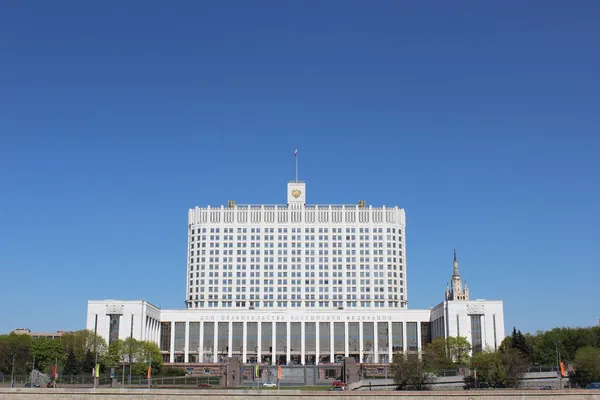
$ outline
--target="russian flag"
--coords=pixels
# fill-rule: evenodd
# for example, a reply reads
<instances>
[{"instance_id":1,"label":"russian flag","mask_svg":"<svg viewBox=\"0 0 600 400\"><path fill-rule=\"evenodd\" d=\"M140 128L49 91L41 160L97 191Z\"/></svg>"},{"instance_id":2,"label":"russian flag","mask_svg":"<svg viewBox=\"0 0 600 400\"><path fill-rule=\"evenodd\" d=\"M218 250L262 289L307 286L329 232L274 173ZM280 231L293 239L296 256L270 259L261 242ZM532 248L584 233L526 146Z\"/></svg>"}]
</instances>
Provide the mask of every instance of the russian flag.
<instances>
[{"instance_id":1,"label":"russian flag","mask_svg":"<svg viewBox=\"0 0 600 400\"><path fill-rule=\"evenodd\" d=\"M295 152L295 156L298 156L298 149L296 149Z\"/></svg>"}]
</instances>

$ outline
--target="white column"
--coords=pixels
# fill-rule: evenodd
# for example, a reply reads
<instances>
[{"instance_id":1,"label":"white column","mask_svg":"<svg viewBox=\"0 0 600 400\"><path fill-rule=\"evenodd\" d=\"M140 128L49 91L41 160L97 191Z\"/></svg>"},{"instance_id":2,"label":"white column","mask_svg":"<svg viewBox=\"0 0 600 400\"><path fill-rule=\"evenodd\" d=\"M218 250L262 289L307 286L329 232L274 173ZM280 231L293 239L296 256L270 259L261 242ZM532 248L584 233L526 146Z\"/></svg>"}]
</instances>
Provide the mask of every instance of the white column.
<instances>
[{"instance_id":1,"label":"white column","mask_svg":"<svg viewBox=\"0 0 600 400\"><path fill-rule=\"evenodd\" d=\"M248 337L247 328L247 322L245 321L241 323L243 324L242 336L242 341L243 345L242 352L242 362L245 363L247 362L247 335Z\"/></svg>"},{"instance_id":2,"label":"white column","mask_svg":"<svg viewBox=\"0 0 600 400\"><path fill-rule=\"evenodd\" d=\"M201 364L203 361L204 345L203 347L204 339L204 322L200 320L199 344L198 353L199 351L198 360Z\"/></svg>"},{"instance_id":3,"label":"white column","mask_svg":"<svg viewBox=\"0 0 600 400\"><path fill-rule=\"evenodd\" d=\"M361 321L359 321L359 362L363 363L362 362L364 361L363 356L364 358L364 350L363 345L364 341L363 332L363 322Z\"/></svg>"},{"instance_id":4,"label":"white column","mask_svg":"<svg viewBox=\"0 0 600 400\"><path fill-rule=\"evenodd\" d=\"M388 358L390 362L392 361L393 357L392 344L393 346L392 337L392 322L388 320L388 326L387 324L388 331L387 336L388 350L387 348L388 354ZM404 343L403 341L403 345L404 347ZM402 322L399 323L403 324Z\"/></svg>"},{"instance_id":5,"label":"white column","mask_svg":"<svg viewBox=\"0 0 600 400\"><path fill-rule=\"evenodd\" d=\"M259 320L257 323L257 363L261 363L262 341L262 334L261 323Z\"/></svg>"},{"instance_id":6,"label":"white column","mask_svg":"<svg viewBox=\"0 0 600 400\"><path fill-rule=\"evenodd\" d=\"M276 339L277 335L276 328L276 323L274 322L272 322L272 329L271 327L272 333L272 350L271 354L272 360L272 364L275 364L276 358Z\"/></svg>"},{"instance_id":7,"label":"white column","mask_svg":"<svg viewBox=\"0 0 600 400\"><path fill-rule=\"evenodd\" d=\"M320 335L319 325L319 321L315 321L315 330L316 334L315 341L315 365L319 364L320 344L320 339L319 335Z\"/></svg>"},{"instance_id":8,"label":"white column","mask_svg":"<svg viewBox=\"0 0 600 400\"><path fill-rule=\"evenodd\" d=\"M344 321L344 341L345 357L349 357L349 339L348 322L346 321Z\"/></svg>"},{"instance_id":9,"label":"white column","mask_svg":"<svg viewBox=\"0 0 600 400\"><path fill-rule=\"evenodd\" d=\"M416 322L417 328L417 346L418 356L420 360L422 355L421 346L421 325L420 321L418 321Z\"/></svg>"},{"instance_id":10,"label":"white column","mask_svg":"<svg viewBox=\"0 0 600 400\"><path fill-rule=\"evenodd\" d=\"M171 363L175 362L175 356L174 358L175 348L175 322L173 321L170 322L171 326L171 336L170 341L171 339L170 346L170 357Z\"/></svg>"},{"instance_id":11,"label":"white column","mask_svg":"<svg viewBox=\"0 0 600 400\"><path fill-rule=\"evenodd\" d=\"M189 362L189 355L190 351L189 344L189 340L190 336L189 331L189 321L185 321L185 335L184 344L185 342L184 351L184 362L187 363Z\"/></svg>"},{"instance_id":12,"label":"white column","mask_svg":"<svg viewBox=\"0 0 600 400\"><path fill-rule=\"evenodd\" d=\"M286 349L286 364L287 366L290 362L290 358L291 350L290 345L291 347L291 324L288 320L288 322L286 322L286 346L285 351Z\"/></svg>"},{"instance_id":13,"label":"white column","mask_svg":"<svg viewBox=\"0 0 600 400\"><path fill-rule=\"evenodd\" d=\"M378 328L378 321L374 321L373 325L374 327L373 345L374 363L378 363L379 361L379 356L378 337L379 333Z\"/></svg>"},{"instance_id":14,"label":"white column","mask_svg":"<svg viewBox=\"0 0 600 400\"><path fill-rule=\"evenodd\" d=\"M330 337L330 354L331 352L330 358L330 362L333 363L335 359L334 337L334 324L333 322L329 322L329 326L330 334L329 339Z\"/></svg>"},{"instance_id":15,"label":"white column","mask_svg":"<svg viewBox=\"0 0 600 400\"><path fill-rule=\"evenodd\" d=\"M214 332L213 343L212 353L213 359L213 363L217 363L218 359L218 323L216 319L213 323L214 325L213 334Z\"/></svg>"},{"instance_id":16,"label":"white column","mask_svg":"<svg viewBox=\"0 0 600 400\"><path fill-rule=\"evenodd\" d=\"M305 365L305 352L306 354L305 345L305 323L303 320L301 323L301 365Z\"/></svg>"},{"instance_id":17,"label":"white column","mask_svg":"<svg viewBox=\"0 0 600 400\"><path fill-rule=\"evenodd\" d=\"M233 328L232 324L234 324L230 321L229 323L228 321L228 332L229 330L228 337L228 357L232 357L232 352L233 348L232 344L233 344Z\"/></svg>"},{"instance_id":18,"label":"white column","mask_svg":"<svg viewBox=\"0 0 600 400\"><path fill-rule=\"evenodd\" d=\"M487 336L486 323L486 315L484 314L482 315L481 316L481 328L482 344L482 348L485 352L488 346Z\"/></svg>"}]
</instances>

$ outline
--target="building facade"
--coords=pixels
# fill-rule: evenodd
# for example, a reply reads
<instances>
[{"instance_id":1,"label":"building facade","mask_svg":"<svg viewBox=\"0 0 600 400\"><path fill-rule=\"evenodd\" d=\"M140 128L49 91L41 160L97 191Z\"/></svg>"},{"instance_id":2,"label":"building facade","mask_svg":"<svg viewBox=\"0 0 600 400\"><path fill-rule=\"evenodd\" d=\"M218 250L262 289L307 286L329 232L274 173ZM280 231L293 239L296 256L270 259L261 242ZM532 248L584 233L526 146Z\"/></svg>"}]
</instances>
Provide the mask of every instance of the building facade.
<instances>
[{"instance_id":1,"label":"building facade","mask_svg":"<svg viewBox=\"0 0 600 400\"><path fill-rule=\"evenodd\" d=\"M54 332L33 332L27 328L17 328L10 333L17 334L22 334L30 336L34 339L41 338L59 339L61 337L66 333L72 333L68 331L66 332L61 330Z\"/></svg>"},{"instance_id":2,"label":"building facade","mask_svg":"<svg viewBox=\"0 0 600 400\"><path fill-rule=\"evenodd\" d=\"M365 363L386 363L398 352L418 356L427 344L437 337L464 336L471 342L475 351L497 347L504 337L503 301L470 300L468 288L462 285L455 252L451 289L447 288L444 302L429 310L408 310L404 209L397 207L372 207L361 201L356 205L306 205L306 184L296 181L287 184L287 205L237 205L231 200L227 206L190 209L188 215L188 249L185 310L162 310L145 301L88 301L87 329L94 329L109 342L129 336L158 343L166 363L216 363L237 355L246 363L321 364L340 362L347 356Z\"/></svg>"}]
</instances>

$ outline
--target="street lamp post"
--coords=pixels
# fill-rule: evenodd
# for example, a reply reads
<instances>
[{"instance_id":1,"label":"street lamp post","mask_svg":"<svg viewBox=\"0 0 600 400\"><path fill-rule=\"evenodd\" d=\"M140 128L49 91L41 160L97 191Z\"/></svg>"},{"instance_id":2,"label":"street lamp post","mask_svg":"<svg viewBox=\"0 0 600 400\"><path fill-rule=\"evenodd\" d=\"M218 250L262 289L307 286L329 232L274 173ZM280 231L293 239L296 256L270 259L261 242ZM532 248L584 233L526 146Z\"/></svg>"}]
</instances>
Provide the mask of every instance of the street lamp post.
<instances>
[{"instance_id":1,"label":"street lamp post","mask_svg":"<svg viewBox=\"0 0 600 400\"><path fill-rule=\"evenodd\" d=\"M17 355L17 353L14 353L12 357L12 361L11 378L11 388L14 387L14 379L15 363L15 359Z\"/></svg>"},{"instance_id":2,"label":"street lamp post","mask_svg":"<svg viewBox=\"0 0 600 400\"><path fill-rule=\"evenodd\" d=\"M124 387L125 383L125 354L123 354L122 357L123 366L122 367L122 387Z\"/></svg>"}]
</instances>

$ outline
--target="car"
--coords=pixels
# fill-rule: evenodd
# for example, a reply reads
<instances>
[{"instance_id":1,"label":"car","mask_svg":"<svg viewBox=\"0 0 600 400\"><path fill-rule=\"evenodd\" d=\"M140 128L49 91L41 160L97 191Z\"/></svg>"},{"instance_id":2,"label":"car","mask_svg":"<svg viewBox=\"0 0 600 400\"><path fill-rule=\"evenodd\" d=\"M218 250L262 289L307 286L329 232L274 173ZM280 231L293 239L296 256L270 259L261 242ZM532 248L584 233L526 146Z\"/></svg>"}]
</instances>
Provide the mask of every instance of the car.
<instances>
[{"instance_id":1,"label":"car","mask_svg":"<svg viewBox=\"0 0 600 400\"><path fill-rule=\"evenodd\" d=\"M600 389L600 382L594 382L587 385L585 389Z\"/></svg>"},{"instance_id":2,"label":"car","mask_svg":"<svg viewBox=\"0 0 600 400\"><path fill-rule=\"evenodd\" d=\"M342 386L337 386L330 388L329 391L346 391L346 387Z\"/></svg>"},{"instance_id":3,"label":"car","mask_svg":"<svg viewBox=\"0 0 600 400\"><path fill-rule=\"evenodd\" d=\"M348 385L344 382L339 380L337 380L332 383L334 387L343 387Z\"/></svg>"},{"instance_id":4,"label":"car","mask_svg":"<svg viewBox=\"0 0 600 400\"><path fill-rule=\"evenodd\" d=\"M210 385L212 384L206 383L200 383L199 382L198 387L205 388L213 387Z\"/></svg>"},{"instance_id":5,"label":"car","mask_svg":"<svg viewBox=\"0 0 600 400\"><path fill-rule=\"evenodd\" d=\"M277 384L275 383L269 382L267 382L263 384L263 387L267 387L272 388L277 386Z\"/></svg>"},{"instance_id":6,"label":"car","mask_svg":"<svg viewBox=\"0 0 600 400\"><path fill-rule=\"evenodd\" d=\"M40 388L40 385L36 383L33 383L33 384L30 382L26 383L24 387L27 388Z\"/></svg>"}]
</instances>

